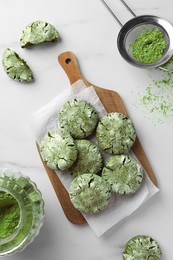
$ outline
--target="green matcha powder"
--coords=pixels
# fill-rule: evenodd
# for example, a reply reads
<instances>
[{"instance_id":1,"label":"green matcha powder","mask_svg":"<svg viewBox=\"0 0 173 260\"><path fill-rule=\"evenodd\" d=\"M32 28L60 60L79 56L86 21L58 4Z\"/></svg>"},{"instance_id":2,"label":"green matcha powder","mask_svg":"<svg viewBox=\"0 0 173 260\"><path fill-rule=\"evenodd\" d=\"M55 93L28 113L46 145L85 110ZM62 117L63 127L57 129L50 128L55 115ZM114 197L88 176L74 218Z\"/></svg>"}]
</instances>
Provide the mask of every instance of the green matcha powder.
<instances>
[{"instance_id":1,"label":"green matcha powder","mask_svg":"<svg viewBox=\"0 0 173 260\"><path fill-rule=\"evenodd\" d=\"M166 41L164 35L165 34L158 29L153 29L151 30L147 30L142 32L130 46L130 50L135 60L142 63L148 64L156 62L161 59L164 52L166 48Z\"/></svg>"},{"instance_id":2,"label":"green matcha powder","mask_svg":"<svg viewBox=\"0 0 173 260\"><path fill-rule=\"evenodd\" d=\"M8 193L1 191L0 192L0 239L3 239L8 237L13 234L19 223L20 217L20 209L18 204L14 197L12 196Z\"/></svg>"},{"instance_id":3,"label":"green matcha powder","mask_svg":"<svg viewBox=\"0 0 173 260\"><path fill-rule=\"evenodd\" d=\"M158 70L150 70L147 72L148 76L149 82L145 88L141 88L141 86L139 86L139 90L136 94L135 92L136 97L136 101L132 104L136 107L134 108L139 108L139 107L143 110L144 114L144 116L148 118L155 125L159 123L159 125L162 124L162 125L171 123L173 118L173 73L169 72L162 72ZM172 66L173 64L173 59L172 61Z\"/></svg>"}]
</instances>

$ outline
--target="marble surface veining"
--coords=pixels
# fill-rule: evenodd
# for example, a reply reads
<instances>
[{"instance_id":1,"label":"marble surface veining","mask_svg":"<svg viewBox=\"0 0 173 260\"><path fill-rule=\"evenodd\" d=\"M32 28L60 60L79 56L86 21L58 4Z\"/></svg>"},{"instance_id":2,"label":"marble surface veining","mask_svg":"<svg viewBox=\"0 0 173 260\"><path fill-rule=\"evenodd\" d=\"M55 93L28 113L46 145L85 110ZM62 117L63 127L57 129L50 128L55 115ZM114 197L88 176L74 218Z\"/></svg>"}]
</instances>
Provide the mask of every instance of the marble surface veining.
<instances>
[{"instance_id":1,"label":"marble surface veining","mask_svg":"<svg viewBox=\"0 0 173 260\"><path fill-rule=\"evenodd\" d=\"M172 202L173 192L172 186L173 176L172 156L173 128L173 117L165 119L164 123L154 122L149 118L145 108L133 106L138 97L138 93L146 88L151 82L152 71L138 69L126 63L120 55L117 49L116 40L120 27L99 0L48 0L27 1L17 0L0 0L0 30L1 34L0 47L0 55L1 59L5 48L9 47L15 51L24 59L33 70L35 81L27 85L11 80L4 72L0 62L0 166L17 167L36 182L43 195L45 202L45 222L38 237L22 252L11 257L12 260L48 259L53 260L57 259L66 260L72 259L81 260L115 260L121 260L123 248L128 239L137 234L143 234L150 235L159 242L163 252L163 260L173 260L171 228L173 216L173 206ZM134 123L139 138L147 155L158 180L160 191L155 197L127 219L98 238L87 225L78 226L72 224L66 219L42 165L35 146L35 141L30 130L28 122L32 114L64 90L70 87L67 77L57 61L57 56L62 52L71 50L76 54L82 73L86 79L96 85L117 91L121 95L130 116ZM47 21L55 25L61 36L61 41L56 44L45 44L27 49L20 49L19 40L21 30L29 23L38 19ZM146 14L153 14L162 16L173 22L172 10L173 2L169 0L127 0L129 5L137 15ZM118 0L106 0L111 6L124 20L127 16L125 11L117 8ZM155 77L159 76L160 70L156 74Z\"/></svg>"}]
</instances>

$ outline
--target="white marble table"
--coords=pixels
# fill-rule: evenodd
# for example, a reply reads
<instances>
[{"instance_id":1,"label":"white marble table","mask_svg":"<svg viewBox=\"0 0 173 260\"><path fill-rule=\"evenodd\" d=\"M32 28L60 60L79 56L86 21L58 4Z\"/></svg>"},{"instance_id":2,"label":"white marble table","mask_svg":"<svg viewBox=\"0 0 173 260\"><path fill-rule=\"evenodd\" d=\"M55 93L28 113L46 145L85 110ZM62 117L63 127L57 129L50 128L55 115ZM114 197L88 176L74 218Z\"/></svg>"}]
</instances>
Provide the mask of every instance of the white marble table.
<instances>
[{"instance_id":1,"label":"white marble table","mask_svg":"<svg viewBox=\"0 0 173 260\"><path fill-rule=\"evenodd\" d=\"M16 166L25 174L34 180L42 192L45 203L45 221L38 238L22 252L10 257L14 260L48 259L53 260L57 259L66 260L71 259L94 260L98 259L121 260L124 243L133 236L139 234L145 234L150 235L158 241L162 248L164 260L173 259L172 244L172 232L173 206L172 202L173 194L172 184L173 180L172 151L171 147L173 140L173 112L167 117L156 111L154 115L150 113L148 107L140 105L139 99L149 85L153 86L153 81L162 76L160 71L154 71L142 70L131 66L124 61L117 50L116 39L120 27L99 0L62 0L37 1L7 0L0 0L0 30L1 34L0 47L1 59L4 50L8 47L14 50L27 61L33 70L35 79L33 84L25 85L11 80L4 72L0 65L0 162L1 166L5 165ZM65 216L42 165L35 146L35 141L28 125L28 120L32 114L64 90L70 87L67 77L57 61L57 56L62 52L71 50L75 53L79 62L81 70L86 79L96 85L117 91L121 95L129 114L135 125L137 133L158 180L160 192L130 217L98 238L87 225L77 226L70 223ZM40 19L47 21L57 26L62 39L58 44L36 46L27 50L20 48L19 43L20 32L28 23ZM169 0L127 0L129 4L136 14L153 14L162 16L173 22L172 10L173 2ZM111 7L123 18L127 16L123 10L116 9L118 0L107 0ZM170 93L169 98L173 105L173 89L169 88ZM159 93L158 99L162 97Z\"/></svg>"}]
</instances>

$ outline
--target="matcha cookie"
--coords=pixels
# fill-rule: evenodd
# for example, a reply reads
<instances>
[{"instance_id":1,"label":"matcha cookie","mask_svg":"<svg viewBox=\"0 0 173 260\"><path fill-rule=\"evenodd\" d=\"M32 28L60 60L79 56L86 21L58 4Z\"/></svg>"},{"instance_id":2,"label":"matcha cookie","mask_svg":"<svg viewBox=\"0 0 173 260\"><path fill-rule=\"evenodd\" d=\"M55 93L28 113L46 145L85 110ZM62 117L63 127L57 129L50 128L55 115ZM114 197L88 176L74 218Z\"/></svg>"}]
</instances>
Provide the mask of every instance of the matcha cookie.
<instances>
[{"instance_id":1,"label":"matcha cookie","mask_svg":"<svg viewBox=\"0 0 173 260\"><path fill-rule=\"evenodd\" d=\"M134 142L136 138L136 133L133 125L131 120L125 115L121 113L117 113L115 112L113 113L109 113L105 116L102 118L97 127L96 131L96 135L99 147L109 153L116 154L120 154L130 149Z\"/></svg>"},{"instance_id":2,"label":"matcha cookie","mask_svg":"<svg viewBox=\"0 0 173 260\"><path fill-rule=\"evenodd\" d=\"M131 157L127 155L115 155L110 157L107 161L105 166L103 169L102 173L102 177L111 185L112 189L112 191L122 195L122 194L126 194L126 195L134 193L138 190L142 182L143 178L143 170L139 163Z\"/></svg>"},{"instance_id":3,"label":"matcha cookie","mask_svg":"<svg viewBox=\"0 0 173 260\"><path fill-rule=\"evenodd\" d=\"M70 173L75 177L84 173L91 173L96 174L101 170L102 164L102 157L100 152L98 148L95 144L88 140L77 140L75 141L77 148L78 152L78 156L77 159L73 165L70 169Z\"/></svg>"},{"instance_id":4,"label":"matcha cookie","mask_svg":"<svg viewBox=\"0 0 173 260\"><path fill-rule=\"evenodd\" d=\"M111 190L109 184L101 177L97 175L93 174L86 174L88 173L77 176L71 183L69 194L72 203L75 208L82 212L91 213L96 213L104 209L108 204L109 200L111 196Z\"/></svg>"},{"instance_id":5,"label":"matcha cookie","mask_svg":"<svg viewBox=\"0 0 173 260\"><path fill-rule=\"evenodd\" d=\"M62 128L66 128L71 134L74 138L79 139L85 138L86 137L92 134L92 133L96 127L98 120L98 116L94 108L88 103L84 101L76 99L72 99L64 104L60 110L59 113L59 117L58 117L60 125Z\"/></svg>"},{"instance_id":6,"label":"matcha cookie","mask_svg":"<svg viewBox=\"0 0 173 260\"><path fill-rule=\"evenodd\" d=\"M4 70L11 79L22 82L31 82L33 79L33 75L31 70L24 60L20 58L18 54L10 49L8 48L7 48L4 53L3 56L2 63Z\"/></svg>"},{"instance_id":7,"label":"matcha cookie","mask_svg":"<svg viewBox=\"0 0 173 260\"><path fill-rule=\"evenodd\" d=\"M47 163L48 167L54 170L57 170L58 168L62 170L66 170L72 166L72 165L75 161L77 157L77 149L74 141L68 131L61 129L60 129L53 131L49 132L46 134L41 142L40 149L41 155L43 160Z\"/></svg>"},{"instance_id":8,"label":"matcha cookie","mask_svg":"<svg viewBox=\"0 0 173 260\"><path fill-rule=\"evenodd\" d=\"M27 46L34 45L45 42L51 42L55 41L59 38L60 38L59 34L56 28L52 25L51 24L44 21L35 21L26 26L24 30L22 32L20 38L20 44L22 48L29 47Z\"/></svg>"},{"instance_id":9,"label":"matcha cookie","mask_svg":"<svg viewBox=\"0 0 173 260\"><path fill-rule=\"evenodd\" d=\"M152 238L148 236L140 235L138 236L136 236L129 240L125 246L125 248L123 254L123 260L144 260L148 259L155 260L160 260L162 255L161 250L157 242Z\"/></svg>"}]
</instances>

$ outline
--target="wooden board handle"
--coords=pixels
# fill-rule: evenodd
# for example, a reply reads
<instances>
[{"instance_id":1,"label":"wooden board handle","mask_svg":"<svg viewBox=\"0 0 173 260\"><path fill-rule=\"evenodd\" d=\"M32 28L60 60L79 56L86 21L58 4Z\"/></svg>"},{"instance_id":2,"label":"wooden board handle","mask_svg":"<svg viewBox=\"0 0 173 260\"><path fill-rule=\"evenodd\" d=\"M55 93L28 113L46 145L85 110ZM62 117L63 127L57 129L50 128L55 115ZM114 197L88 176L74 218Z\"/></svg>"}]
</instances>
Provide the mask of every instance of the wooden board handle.
<instances>
[{"instance_id":1,"label":"wooden board handle","mask_svg":"<svg viewBox=\"0 0 173 260\"><path fill-rule=\"evenodd\" d=\"M83 80L87 87L88 86L92 85L86 79L85 80L81 73L79 68L77 60L73 52L68 51L68 52L61 53L58 57L58 61L64 70L66 74L67 75L71 85L77 81L78 80Z\"/></svg>"},{"instance_id":2,"label":"wooden board handle","mask_svg":"<svg viewBox=\"0 0 173 260\"><path fill-rule=\"evenodd\" d=\"M60 64L65 71L69 79L71 85L77 81L78 80L82 78L77 61L74 54L73 53L69 51L70 52L65 52L61 54L58 56L58 60Z\"/></svg>"}]
</instances>

